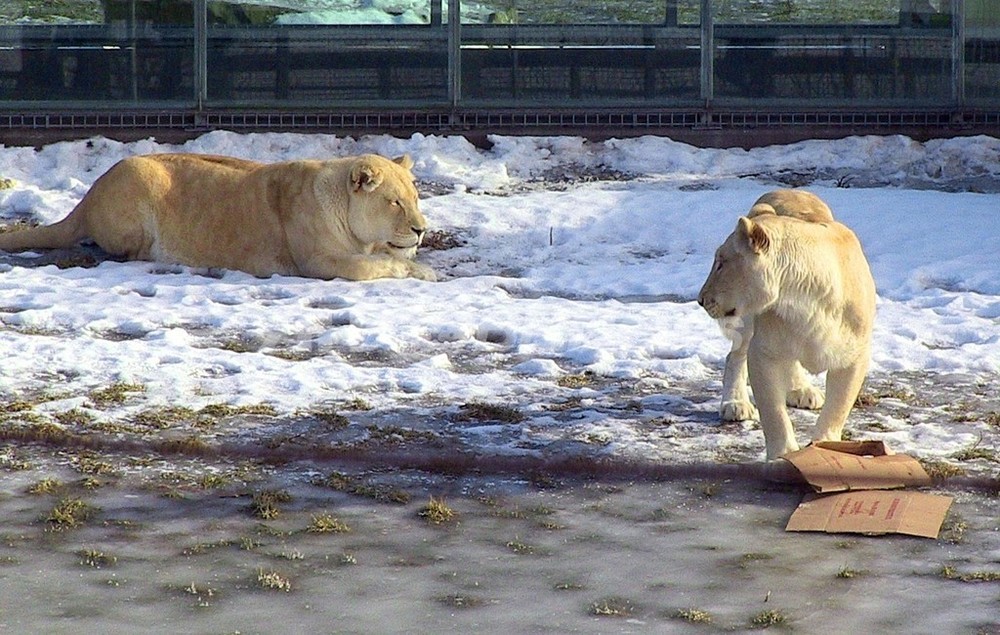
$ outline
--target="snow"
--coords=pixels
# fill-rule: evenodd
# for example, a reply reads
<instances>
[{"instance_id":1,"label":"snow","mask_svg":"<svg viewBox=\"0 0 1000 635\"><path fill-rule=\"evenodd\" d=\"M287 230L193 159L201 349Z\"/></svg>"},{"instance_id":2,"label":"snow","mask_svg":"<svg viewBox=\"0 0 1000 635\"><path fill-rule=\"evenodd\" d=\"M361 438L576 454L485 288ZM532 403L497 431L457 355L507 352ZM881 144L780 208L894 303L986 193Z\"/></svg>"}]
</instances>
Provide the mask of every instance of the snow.
<instances>
[{"instance_id":1,"label":"snow","mask_svg":"<svg viewBox=\"0 0 1000 635\"><path fill-rule=\"evenodd\" d=\"M495 434L484 428L467 441L480 454L532 454L565 451L567 439L590 439L588 451L668 461L710 460L735 435L762 454L760 430L728 431L715 425L721 367L729 344L694 299L709 268L714 250L758 196L793 179L807 182L861 238L880 292L870 380L917 372L994 380L1000 369L1000 262L1000 140L983 136L919 142L905 137L858 137L752 149L701 149L656 136L595 142L573 137L493 137L489 149L479 149L460 137L433 136L341 138L327 135L243 134L215 131L181 145L90 139L33 148L0 147L0 175L13 183L0 192L0 219L53 222L68 213L98 176L123 157L141 153L181 151L233 155L266 162L376 152L390 156L409 153L425 196L421 206L432 227L458 239L453 249L423 250L418 258L438 271L441 281L391 280L357 282L279 277L261 279L236 271L209 271L152 263L103 261L92 267L57 268L38 254L0 257L0 400L49 393L43 407L51 412L86 406L87 392L119 381L144 385L141 406L270 403L279 413L296 413L361 397L377 412L450 410L470 401L505 403L526 413L527 420ZM546 406L572 398L600 402L601 386L568 387L559 380L578 375L634 385L640 406L650 413L682 403L689 415L684 436L649 433L646 419L627 408L595 407L571 422L554 417ZM926 457L969 446L970 433L943 420L883 433L896 449ZM92 412L98 420L129 415L128 407Z\"/></svg>"}]
</instances>

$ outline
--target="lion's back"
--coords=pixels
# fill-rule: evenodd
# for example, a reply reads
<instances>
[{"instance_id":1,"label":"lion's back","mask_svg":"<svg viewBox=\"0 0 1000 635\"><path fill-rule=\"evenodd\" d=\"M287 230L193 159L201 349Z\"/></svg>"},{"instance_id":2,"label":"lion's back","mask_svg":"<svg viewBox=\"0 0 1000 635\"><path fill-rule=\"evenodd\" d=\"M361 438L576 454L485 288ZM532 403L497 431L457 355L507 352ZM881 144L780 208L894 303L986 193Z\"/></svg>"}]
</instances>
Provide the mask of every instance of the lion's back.
<instances>
[{"instance_id":1,"label":"lion's back","mask_svg":"<svg viewBox=\"0 0 1000 635\"><path fill-rule=\"evenodd\" d=\"M808 222L821 223L835 222L831 209L819 196L805 190L789 189L782 189L769 192L761 196L753 205L747 215L751 218L767 214L773 214L795 218Z\"/></svg>"},{"instance_id":2,"label":"lion's back","mask_svg":"<svg viewBox=\"0 0 1000 635\"><path fill-rule=\"evenodd\" d=\"M80 215L88 236L108 252L133 259L156 260L199 266L232 268L258 273L275 272L292 273L293 269L280 241L280 229L270 208L272 202L255 178L265 164L237 158L185 153L134 156L121 160L96 181L74 212Z\"/></svg>"}]
</instances>

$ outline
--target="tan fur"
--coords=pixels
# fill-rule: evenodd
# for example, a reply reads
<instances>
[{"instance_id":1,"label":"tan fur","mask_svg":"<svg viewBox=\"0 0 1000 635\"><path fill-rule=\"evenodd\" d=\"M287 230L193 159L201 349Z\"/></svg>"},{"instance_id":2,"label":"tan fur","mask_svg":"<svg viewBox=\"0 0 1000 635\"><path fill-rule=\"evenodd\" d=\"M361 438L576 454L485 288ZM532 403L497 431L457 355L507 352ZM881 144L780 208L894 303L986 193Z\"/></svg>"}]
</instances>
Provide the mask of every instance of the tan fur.
<instances>
[{"instance_id":1,"label":"tan fur","mask_svg":"<svg viewBox=\"0 0 1000 635\"><path fill-rule=\"evenodd\" d=\"M784 189L768 192L758 198L747 214L750 219L763 214L774 214L791 217L810 222L833 222L834 218L829 206L819 197L813 193L803 190Z\"/></svg>"},{"instance_id":2,"label":"tan fur","mask_svg":"<svg viewBox=\"0 0 1000 635\"><path fill-rule=\"evenodd\" d=\"M755 397L766 442L769 461L798 448L785 403L821 408L812 440L839 440L847 417L861 387L869 363L871 335L875 311L875 285L857 237L847 227L833 220L829 208L811 193L784 190L767 194L756 202L749 216L739 218L736 229L717 250L714 265L699 295L699 303L734 337L733 351L727 356L722 415L754 414L746 390L747 374ZM814 373L827 372L826 399L811 385L803 369Z\"/></svg>"},{"instance_id":3,"label":"tan fur","mask_svg":"<svg viewBox=\"0 0 1000 635\"><path fill-rule=\"evenodd\" d=\"M363 280L385 277L413 277L433 281L436 276L430 268L411 261L427 227L420 211L409 156L390 160L373 154L322 161L295 161L267 164L226 157L191 154L162 154L125 158L100 177L71 213L56 224L0 235L0 251L71 247L89 238L108 253L133 259L242 270L261 277L275 274Z\"/></svg>"},{"instance_id":4,"label":"tan fur","mask_svg":"<svg viewBox=\"0 0 1000 635\"><path fill-rule=\"evenodd\" d=\"M749 397L748 386L747 354L751 338L739 334L744 325L742 320L721 319L720 324L724 332L734 343L727 357L723 378L722 400L720 406L720 418L725 421L759 420L759 412ZM828 205L813 193L804 190L782 189L766 193L757 199L747 214L748 219L767 214L792 217L811 222L833 222L834 218ZM817 410L824 404L824 395L813 383L797 361L794 366L792 385L786 396L786 404L792 407Z\"/></svg>"}]
</instances>

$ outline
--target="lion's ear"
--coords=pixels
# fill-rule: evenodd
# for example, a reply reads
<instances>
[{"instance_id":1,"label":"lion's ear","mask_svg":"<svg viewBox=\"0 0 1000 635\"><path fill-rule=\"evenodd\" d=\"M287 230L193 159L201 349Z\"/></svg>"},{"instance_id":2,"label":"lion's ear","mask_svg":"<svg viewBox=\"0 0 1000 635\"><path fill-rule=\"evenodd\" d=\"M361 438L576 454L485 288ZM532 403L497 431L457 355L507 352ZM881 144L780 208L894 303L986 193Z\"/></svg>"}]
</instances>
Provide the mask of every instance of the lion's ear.
<instances>
[{"instance_id":1,"label":"lion's ear","mask_svg":"<svg viewBox=\"0 0 1000 635\"><path fill-rule=\"evenodd\" d=\"M373 191L382 183L384 176L381 170L377 169L371 162L365 159L359 159L354 165L351 170L350 177L353 189L356 192L363 190L367 192Z\"/></svg>"},{"instance_id":2,"label":"lion's ear","mask_svg":"<svg viewBox=\"0 0 1000 635\"><path fill-rule=\"evenodd\" d=\"M745 238L750 249L756 254L761 254L766 252L769 248L771 240L767 230L759 223L757 223L746 217L741 216L738 221L736 230L741 237Z\"/></svg>"},{"instance_id":3,"label":"lion's ear","mask_svg":"<svg viewBox=\"0 0 1000 635\"><path fill-rule=\"evenodd\" d=\"M394 158L393 161L401 166L405 169L410 170L414 165L412 158L407 154L402 155Z\"/></svg>"}]
</instances>

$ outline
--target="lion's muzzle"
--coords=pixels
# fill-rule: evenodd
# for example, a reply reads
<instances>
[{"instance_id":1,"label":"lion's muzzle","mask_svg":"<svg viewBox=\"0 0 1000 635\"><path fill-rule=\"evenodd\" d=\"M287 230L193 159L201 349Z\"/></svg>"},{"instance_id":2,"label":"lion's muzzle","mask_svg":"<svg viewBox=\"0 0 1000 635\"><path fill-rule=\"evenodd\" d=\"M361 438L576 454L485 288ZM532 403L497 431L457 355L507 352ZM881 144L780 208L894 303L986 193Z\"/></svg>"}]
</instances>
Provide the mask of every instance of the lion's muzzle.
<instances>
[{"instance_id":1,"label":"lion's muzzle","mask_svg":"<svg viewBox=\"0 0 1000 635\"><path fill-rule=\"evenodd\" d=\"M708 313L711 318L716 319L730 318L735 317L737 312L736 307L728 310L719 304L717 300L708 296L702 290L697 299L698 304Z\"/></svg>"},{"instance_id":2,"label":"lion's muzzle","mask_svg":"<svg viewBox=\"0 0 1000 635\"><path fill-rule=\"evenodd\" d=\"M426 228L412 227L413 236L411 241L406 241L410 244L403 244L399 241L394 241L387 243L390 247L401 250L414 249L421 245L426 232Z\"/></svg>"}]
</instances>

